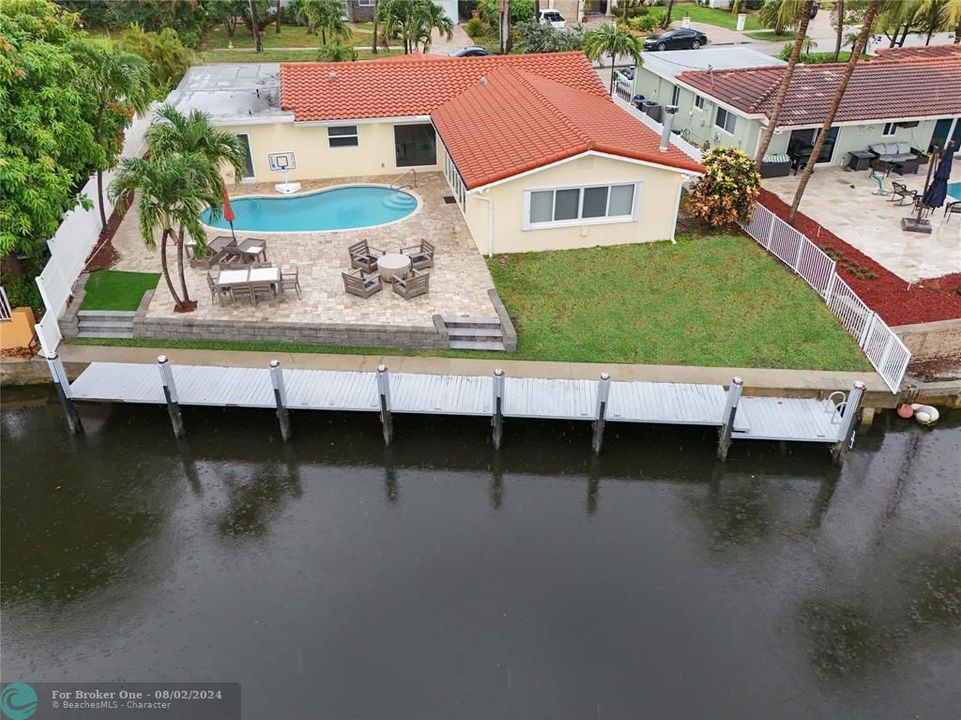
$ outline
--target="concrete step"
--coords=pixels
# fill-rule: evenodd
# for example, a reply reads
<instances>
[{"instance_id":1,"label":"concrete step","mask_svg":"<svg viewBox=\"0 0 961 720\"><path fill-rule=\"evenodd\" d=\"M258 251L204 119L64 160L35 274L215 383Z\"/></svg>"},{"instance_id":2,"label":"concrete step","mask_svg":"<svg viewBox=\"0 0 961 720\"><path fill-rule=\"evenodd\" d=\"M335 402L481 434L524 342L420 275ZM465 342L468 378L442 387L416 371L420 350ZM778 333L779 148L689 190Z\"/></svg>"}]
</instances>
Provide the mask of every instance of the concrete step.
<instances>
[{"instance_id":1,"label":"concrete step","mask_svg":"<svg viewBox=\"0 0 961 720\"><path fill-rule=\"evenodd\" d=\"M88 318L113 319L121 319L128 318L132 320L136 316L136 311L122 311L100 310L80 310L77 317L81 320Z\"/></svg>"},{"instance_id":2,"label":"concrete step","mask_svg":"<svg viewBox=\"0 0 961 720\"><path fill-rule=\"evenodd\" d=\"M481 351L507 351L502 342L498 341L480 341L458 340L451 340L449 344L450 349L476 350Z\"/></svg>"},{"instance_id":3,"label":"concrete step","mask_svg":"<svg viewBox=\"0 0 961 720\"><path fill-rule=\"evenodd\" d=\"M78 337L97 338L132 338L134 337L132 329L128 331L86 331L82 330L78 333Z\"/></svg>"},{"instance_id":4,"label":"concrete step","mask_svg":"<svg viewBox=\"0 0 961 720\"><path fill-rule=\"evenodd\" d=\"M474 338L493 338L500 339L504 336L501 327L472 327L448 326L447 330L449 337L461 339Z\"/></svg>"},{"instance_id":5,"label":"concrete step","mask_svg":"<svg viewBox=\"0 0 961 720\"><path fill-rule=\"evenodd\" d=\"M102 331L118 330L125 331L133 329L133 321L113 320L102 320L98 319L92 320L86 319L82 319L78 325L79 330Z\"/></svg>"},{"instance_id":6,"label":"concrete step","mask_svg":"<svg viewBox=\"0 0 961 720\"><path fill-rule=\"evenodd\" d=\"M488 328L501 328L501 323L498 317L489 318L481 317L459 316L442 316L442 320L448 328L461 327Z\"/></svg>"}]
</instances>

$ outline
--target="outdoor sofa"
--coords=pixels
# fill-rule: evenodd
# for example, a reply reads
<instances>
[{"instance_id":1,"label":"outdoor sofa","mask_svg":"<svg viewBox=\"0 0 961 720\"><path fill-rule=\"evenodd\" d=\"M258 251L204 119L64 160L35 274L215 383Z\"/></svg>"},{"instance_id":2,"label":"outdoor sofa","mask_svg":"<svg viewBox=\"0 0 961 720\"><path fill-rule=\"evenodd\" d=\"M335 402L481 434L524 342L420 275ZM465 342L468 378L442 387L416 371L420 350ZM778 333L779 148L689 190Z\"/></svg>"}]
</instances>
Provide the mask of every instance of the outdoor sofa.
<instances>
[{"instance_id":1,"label":"outdoor sofa","mask_svg":"<svg viewBox=\"0 0 961 720\"><path fill-rule=\"evenodd\" d=\"M790 175L792 165L790 156L787 154L768 154L763 157L760 169L761 178L785 177Z\"/></svg>"},{"instance_id":2,"label":"outdoor sofa","mask_svg":"<svg viewBox=\"0 0 961 720\"><path fill-rule=\"evenodd\" d=\"M902 141L898 142L877 143L869 146L869 151L876 156L877 161L891 164L894 170L900 174L916 174L919 168L921 152L911 147L909 142Z\"/></svg>"}]
</instances>

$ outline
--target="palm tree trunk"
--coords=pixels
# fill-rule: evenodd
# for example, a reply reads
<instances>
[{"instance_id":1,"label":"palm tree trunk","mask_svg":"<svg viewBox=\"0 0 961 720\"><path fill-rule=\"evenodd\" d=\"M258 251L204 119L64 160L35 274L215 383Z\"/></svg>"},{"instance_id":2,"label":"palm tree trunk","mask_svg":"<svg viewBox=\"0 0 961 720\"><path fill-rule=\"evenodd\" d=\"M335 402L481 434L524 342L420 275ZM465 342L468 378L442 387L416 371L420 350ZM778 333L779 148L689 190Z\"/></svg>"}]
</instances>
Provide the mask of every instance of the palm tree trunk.
<instances>
[{"instance_id":1,"label":"palm tree trunk","mask_svg":"<svg viewBox=\"0 0 961 720\"><path fill-rule=\"evenodd\" d=\"M903 47L906 40L906 38L909 33L911 26L910 21L905 23L903 27L903 31L900 38L898 42L898 47Z\"/></svg>"},{"instance_id":2,"label":"palm tree trunk","mask_svg":"<svg viewBox=\"0 0 961 720\"><path fill-rule=\"evenodd\" d=\"M185 304L190 302L189 294L185 279L184 264L184 238L185 232L183 227L181 226L176 242L177 246L177 266L179 278L183 294L183 301Z\"/></svg>"},{"instance_id":3,"label":"palm tree trunk","mask_svg":"<svg viewBox=\"0 0 961 720\"><path fill-rule=\"evenodd\" d=\"M175 303L175 309L180 309L182 306L182 301L175 289L170 276L166 253L168 236L172 233L171 228L165 228L162 235L160 246L160 250L162 273L170 293Z\"/></svg>"},{"instance_id":4,"label":"palm tree trunk","mask_svg":"<svg viewBox=\"0 0 961 720\"><path fill-rule=\"evenodd\" d=\"M954 44L961 44L961 20L960 18L955 28Z\"/></svg>"},{"instance_id":5,"label":"palm tree trunk","mask_svg":"<svg viewBox=\"0 0 961 720\"><path fill-rule=\"evenodd\" d=\"M379 0L375 0L373 15L373 30L372 53L377 55L378 51L378 19L377 19L379 7Z\"/></svg>"},{"instance_id":6,"label":"palm tree trunk","mask_svg":"<svg viewBox=\"0 0 961 720\"><path fill-rule=\"evenodd\" d=\"M613 97L614 96L615 78L615 55L612 54L611 75L610 90L609 94Z\"/></svg>"},{"instance_id":7,"label":"palm tree trunk","mask_svg":"<svg viewBox=\"0 0 961 720\"><path fill-rule=\"evenodd\" d=\"M275 31L278 35L281 31L281 0L276 0L275 11L275 21L276 19Z\"/></svg>"},{"instance_id":8,"label":"palm tree trunk","mask_svg":"<svg viewBox=\"0 0 961 720\"><path fill-rule=\"evenodd\" d=\"M834 54L834 62L838 62L840 54L842 48L843 38L844 16L845 12L844 4L844 0L837 0L835 6L837 14L836 43Z\"/></svg>"},{"instance_id":9,"label":"palm tree trunk","mask_svg":"<svg viewBox=\"0 0 961 720\"><path fill-rule=\"evenodd\" d=\"M833 123L851 77L860 58L871 31L874 19L879 9L882 0L870 0L870 4L866 10L862 26L840 82L835 92L832 103L819 132L807 163L802 173L788 217L788 223L794 223L803 194L814 170L814 166Z\"/></svg>"},{"instance_id":10,"label":"palm tree trunk","mask_svg":"<svg viewBox=\"0 0 961 720\"><path fill-rule=\"evenodd\" d=\"M263 50L259 23L256 6L256 0L249 0L249 4L251 16L251 27L255 42L255 52L262 52Z\"/></svg>"},{"instance_id":11,"label":"palm tree trunk","mask_svg":"<svg viewBox=\"0 0 961 720\"><path fill-rule=\"evenodd\" d=\"M801 12L799 19L797 34L787 66L781 79L775 97L768 125L764 129L755 160L756 165L760 168L764 155L766 154L775 130L779 121L779 117L786 99L787 91L795 68L799 60L809 24L813 0L808 0Z\"/></svg>"},{"instance_id":12,"label":"palm tree trunk","mask_svg":"<svg viewBox=\"0 0 961 720\"><path fill-rule=\"evenodd\" d=\"M103 182L103 170L98 168L97 173L98 206L101 220L101 231L106 230L107 224L107 219L105 214ZM94 136L95 142L99 145L101 140L102 118L102 106L99 107L95 118L94 129Z\"/></svg>"},{"instance_id":13,"label":"palm tree trunk","mask_svg":"<svg viewBox=\"0 0 961 720\"><path fill-rule=\"evenodd\" d=\"M667 0L666 9L662 26L664 28L669 28L671 21L673 8L674 4L674 0Z\"/></svg>"}]
</instances>

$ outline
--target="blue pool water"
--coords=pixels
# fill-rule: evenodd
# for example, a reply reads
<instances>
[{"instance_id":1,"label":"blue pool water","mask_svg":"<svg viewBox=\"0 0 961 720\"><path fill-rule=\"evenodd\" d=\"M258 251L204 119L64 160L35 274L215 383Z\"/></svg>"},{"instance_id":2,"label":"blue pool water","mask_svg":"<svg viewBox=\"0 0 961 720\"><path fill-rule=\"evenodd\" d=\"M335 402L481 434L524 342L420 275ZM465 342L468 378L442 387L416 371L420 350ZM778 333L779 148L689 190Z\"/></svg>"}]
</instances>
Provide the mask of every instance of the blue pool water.
<instances>
[{"instance_id":1,"label":"blue pool water","mask_svg":"<svg viewBox=\"0 0 961 720\"><path fill-rule=\"evenodd\" d=\"M238 198L230 201L236 217L234 227L236 231L283 232L307 232L363 228L394 222L411 214L418 206L417 198L406 192L382 186L350 186L291 196ZM230 224L221 216L212 219L210 209L202 213L202 222L213 227L227 229Z\"/></svg>"},{"instance_id":2,"label":"blue pool water","mask_svg":"<svg viewBox=\"0 0 961 720\"><path fill-rule=\"evenodd\" d=\"M956 182L954 183L949 183L947 187L947 191L948 195L949 195L957 200L961 201L961 182Z\"/></svg>"}]
</instances>

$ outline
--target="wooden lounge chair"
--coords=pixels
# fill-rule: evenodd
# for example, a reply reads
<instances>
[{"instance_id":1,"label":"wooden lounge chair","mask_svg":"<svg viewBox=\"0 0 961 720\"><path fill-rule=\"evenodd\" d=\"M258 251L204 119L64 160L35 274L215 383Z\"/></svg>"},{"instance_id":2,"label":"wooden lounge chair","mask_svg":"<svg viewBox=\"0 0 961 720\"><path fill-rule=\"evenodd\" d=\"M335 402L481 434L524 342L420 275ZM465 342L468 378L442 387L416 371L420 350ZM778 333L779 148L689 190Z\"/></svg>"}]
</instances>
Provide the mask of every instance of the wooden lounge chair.
<instances>
[{"instance_id":1,"label":"wooden lounge chair","mask_svg":"<svg viewBox=\"0 0 961 720\"><path fill-rule=\"evenodd\" d=\"M961 215L961 200L946 203L944 212L944 216L949 219L950 214L957 214Z\"/></svg>"},{"instance_id":2,"label":"wooden lounge chair","mask_svg":"<svg viewBox=\"0 0 961 720\"><path fill-rule=\"evenodd\" d=\"M377 268L377 259L384 254L384 251L370 246L367 240L363 240L348 247L351 261L351 268L359 268L368 273L374 272Z\"/></svg>"},{"instance_id":3,"label":"wooden lounge chair","mask_svg":"<svg viewBox=\"0 0 961 720\"><path fill-rule=\"evenodd\" d=\"M301 296L301 287L299 283L299 271L297 266L293 266L293 270L290 272L285 272L281 269L281 291L289 290L295 290L299 299Z\"/></svg>"},{"instance_id":4,"label":"wooden lounge chair","mask_svg":"<svg viewBox=\"0 0 961 720\"><path fill-rule=\"evenodd\" d=\"M429 273L411 269L406 278L403 278L396 274L393 278L392 287L395 293L408 300L418 296L427 294L429 291Z\"/></svg>"},{"instance_id":5,"label":"wooden lounge chair","mask_svg":"<svg viewBox=\"0 0 961 720\"><path fill-rule=\"evenodd\" d=\"M379 274L370 275L365 277L362 269L358 268L347 272L342 272L345 289L347 293L356 295L365 299L382 289L382 282Z\"/></svg>"},{"instance_id":6,"label":"wooden lounge chair","mask_svg":"<svg viewBox=\"0 0 961 720\"><path fill-rule=\"evenodd\" d=\"M417 270L433 267L433 260L435 248L432 244L422 239L419 244L401 248L401 254L407 255L411 261L411 268Z\"/></svg>"},{"instance_id":7,"label":"wooden lounge chair","mask_svg":"<svg viewBox=\"0 0 961 720\"><path fill-rule=\"evenodd\" d=\"M262 262L267 262L267 241L260 238L246 237L238 245L239 250L249 256L252 260L256 259ZM255 255L250 251L255 248L260 248L260 252Z\"/></svg>"},{"instance_id":8,"label":"wooden lounge chair","mask_svg":"<svg viewBox=\"0 0 961 720\"><path fill-rule=\"evenodd\" d=\"M196 257L196 251L189 261L191 267L200 267L209 270L218 265L227 261L228 255L225 248L230 247L236 247L236 243L231 236L218 236L207 244L204 256L201 258Z\"/></svg>"},{"instance_id":9,"label":"wooden lounge chair","mask_svg":"<svg viewBox=\"0 0 961 720\"><path fill-rule=\"evenodd\" d=\"M894 181L892 183L891 200L893 203L896 199L899 206L909 203L916 203L919 197L918 191L908 189L904 184Z\"/></svg>"}]
</instances>

